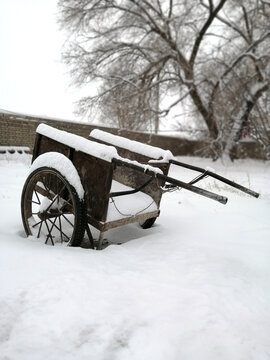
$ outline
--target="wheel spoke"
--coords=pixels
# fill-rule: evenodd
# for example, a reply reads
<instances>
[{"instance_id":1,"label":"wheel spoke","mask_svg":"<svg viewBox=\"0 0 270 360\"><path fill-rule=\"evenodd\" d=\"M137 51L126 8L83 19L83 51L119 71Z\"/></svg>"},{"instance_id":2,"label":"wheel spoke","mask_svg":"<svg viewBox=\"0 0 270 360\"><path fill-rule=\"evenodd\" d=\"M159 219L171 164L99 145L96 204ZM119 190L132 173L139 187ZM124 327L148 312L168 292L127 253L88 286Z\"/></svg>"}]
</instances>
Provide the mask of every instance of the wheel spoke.
<instances>
[{"instance_id":1,"label":"wheel spoke","mask_svg":"<svg viewBox=\"0 0 270 360\"><path fill-rule=\"evenodd\" d=\"M44 211L44 212L48 212L53 204L54 204L56 200L59 196L59 194L53 198L51 203L50 204ZM65 184L64 186L60 192L61 194L62 192L65 188Z\"/></svg>"},{"instance_id":2,"label":"wheel spoke","mask_svg":"<svg viewBox=\"0 0 270 360\"><path fill-rule=\"evenodd\" d=\"M49 175L51 178L51 174L46 174L46 175L42 177L42 183L44 187L48 194L49 195L46 195L51 201L54 195L55 197L55 193L46 185L48 183L50 187L51 181L50 183ZM46 180L46 176L48 180L47 182Z\"/></svg>"},{"instance_id":3,"label":"wheel spoke","mask_svg":"<svg viewBox=\"0 0 270 360\"><path fill-rule=\"evenodd\" d=\"M50 230L46 220L45 221L45 222L48 232L45 243L46 245L49 238L50 238L53 246L54 244L54 243Z\"/></svg>"},{"instance_id":4,"label":"wheel spoke","mask_svg":"<svg viewBox=\"0 0 270 360\"><path fill-rule=\"evenodd\" d=\"M59 191L60 181L58 177L56 183L57 184L56 189L56 191L58 195L58 201L59 199L59 195L60 195Z\"/></svg>"},{"instance_id":5,"label":"wheel spoke","mask_svg":"<svg viewBox=\"0 0 270 360\"><path fill-rule=\"evenodd\" d=\"M38 225L44 221L42 220L36 223L37 224L32 225L33 228L37 226Z\"/></svg>"},{"instance_id":6,"label":"wheel spoke","mask_svg":"<svg viewBox=\"0 0 270 360\"><path fill-rule=\"evenodd\" d=\"M73 201L69 202L70 198L70 194L68 194L68 198L67 200L63 198L59 197L62 201L62 206L58 209L61 210L66 207L69 212L67 213L74 213L73 205ZM63 188L59 194L60 195L63 191Z\"/></svg>"},{"instance_id":7,"label":"wheel spoke","mask_svg":"<svg viewBox=\"0 0 270 360\"><path fill-rule=\"evenodd\" d=\"M43 222L42 220L40 223L40 226L38 232L37 238L39 238L42 226Z\"/></svg>"},{"instance_id":8,"label":"wheel spoke","mask_svg":"<svg viewBox=\"0 0 270 360\"><path fill-rule=\"evenodd\" d=\"M61 238L61 244L63 241L62 231L61 216L58 217L59 221L59 225Z\"/></svg>"},{"instance_id":9,"label":"wheel spoke","mask_svg":"<svg viewBox=\"0 0 270 360\"><path fill-rule=\"evenodd\" d=\"M68 218L63 214L62 215L67 222L74 228L74 224L72 224Z\"/></svg>"},{"instance_id":10,"label":"wheel spoke","mask_svg":"<svg viewBox=\"0 0 270 360\"><path fill-rule=\"evenodd\" d=\"M50 231L49 231L51 239L52 239L52 230L55 225L55 223L57 219L57 218L56 216L52 224Z\"/></svg>"},{"instance_id":11,"label":"wheel spoke","mask_svg":"<svg viewBox=\"0 0 270 360\"><path fill-rule=\"evenodd\" d=\"M62 234L63 235L67 238L68 242L70 239L70 237L64 233L64 232L60 230L60 229L56 224L54 225L57 230L61 231ZM52 222L49 218L48 220L52 223Z\"/></svg>"},{"instance_id":12,"label":"wheel spoke","mask_svg":"<svg viewBox=\"0 0 270 360\"><path fill-rule=\"evenodd\" d=\"M46 191L50 194L50 190L47 188L46 183L46 175L42 177L42 183Z\"/></svg>"},{"instance_id":13,"label":"wheel spoke","mask_svg":"<svg viewBox=\"0 0 270 360\"><path fill-rule=\"evenodd\" d=\"M34 189L34 192L38 201L38 203L35 202L36 204L40 205L41 203L37 191ZM33 202L34 202L34 201Z\"/></svg>"}]
</instances>

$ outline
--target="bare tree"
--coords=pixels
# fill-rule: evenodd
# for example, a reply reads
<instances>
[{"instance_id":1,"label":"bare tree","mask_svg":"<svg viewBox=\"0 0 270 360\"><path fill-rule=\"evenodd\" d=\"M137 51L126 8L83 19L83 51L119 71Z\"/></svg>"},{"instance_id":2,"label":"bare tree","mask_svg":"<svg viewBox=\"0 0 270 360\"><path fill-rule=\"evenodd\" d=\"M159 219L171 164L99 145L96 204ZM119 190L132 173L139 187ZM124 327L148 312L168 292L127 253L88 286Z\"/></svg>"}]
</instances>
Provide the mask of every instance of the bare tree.
<instances>
[{"instance_id":1,"label":"bare tree","mask_svg":"<svg viewBox=\"0 0 270 360\"><path fill-rule=\"evenodd\" d=\"M215 112L219 121L219 130L223 144L222 149L223 156L232 158L234 148L241 138L244 132L251 122L253 113L262 95L269 90L269 70L270 60L269 47L270 43L269 12L265 12L265 1L243 1L231 1L228 10L229 15L225 13L218 16L218 20L225 25L232 41L234 48L230 49L226 46L229 56L223 56L222 66L224 70L222 72L212 91L213 103L215 108Z\"/></svg>"},{"instance_id":2,"label":"bare tree","mask_svg":"<svg viewBox=\"0 0 270 360\"><path fill-rule=\"evenodd\" d=\"M71 66L73 77L77 85L86 84L95 81L99 84L97 94L82 99L80 105L84 113L96 103L105 110L105 117L109 113L120 122L120 126L139 127L149 119L157 124L158 117L168 113L172 107L188 98L197 110L200 121L206 126L213 149L218 157L222 152L227 156L231 156L234 146L239 140L252 111L260 98L268 89L267 72L269 60L266 55L269 38L269 28L266 24L266 17L269 25L269 3L262 0L127 0L58 0L62 25L70 32L69 45L64 56L67 63ZM179 95L177 100L165 109L161 109L159 103L160 94L164 94L171 89L177 90Z\"/></svg>"},{"instance_id":3,"label":"bare tree","mask_svg":"<svg viewBox=\"0 0 270 360\"><path fill-rule=\"evenodd\" d=\"M98 103L95 104L99 106L101 119L105 123L117 124L118 128L124 128L139 131L155 130L155 113L151 110L154 106L153 102L156 101L156 96L154 97L152 91L146 91L139 94L135 93L128 84L125 86L117 87L101 97L97 97ZM89 106L87 99L86 101L86 106Z\"/></svg>"},{"instance_id":4,"label":"bare tree","mask_svg":"<svg viewBox=\"0 0 270 360\"><path fill-rule=\"evenodd\" d=\"M123 1L115 0L106 1L82 0L75 2L71 0L59 0L62 23L70 32L70 45L65 55L65 59L72 69L72 73L77 84L87 83L92 80L102 80L102 85L97 97L101 98L115 89L129 85L135 95L151 90L159 86L161 92L176 85L179 89L179 101L186 96L191 97L207 126L211 135L215 137L218 131L211 114L206 107L198 89L196 78L196 63L202 42L217 15L227 0L220 0L215 7L212 0L208 0L209 8L207 9L196 1L163 1L157 0L151 1L127 0ZM83 99L83 105L90 104L96 101L96 96Z\"/></svg>"}]
</instances>

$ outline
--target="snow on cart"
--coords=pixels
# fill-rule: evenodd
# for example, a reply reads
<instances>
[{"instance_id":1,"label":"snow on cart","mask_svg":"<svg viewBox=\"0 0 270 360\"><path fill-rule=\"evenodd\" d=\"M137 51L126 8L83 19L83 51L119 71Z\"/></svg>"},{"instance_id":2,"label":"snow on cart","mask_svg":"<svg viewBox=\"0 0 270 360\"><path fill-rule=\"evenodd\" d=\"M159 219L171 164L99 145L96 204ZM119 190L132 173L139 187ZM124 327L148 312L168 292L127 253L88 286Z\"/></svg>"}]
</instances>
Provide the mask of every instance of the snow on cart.
<instances>
[{"instance_id":1,"label":"snow on cart","mask_svg":"<svg viewBox=\"0 0 270 360\"><path fill-rule=\"evenodd\" d=\"M210 171L177 161L170 152L165 150L98 130L93 130L88 139L42 124L36 129L36 137L30 174L26 180L22 193L21 203L22 219L26 234L44 238L46 243L66 243L71 246L78 246L87 238L92 248L102 249L104 234L107 230L117 227L136 222L144 228L148 228L152 226L159 215L161 198L163 193L175 189L182 188L217 201L226 205L227 198L193 185L206 176L210 176L255 197L259 194ZM179 166L201 173L197 177L188 183L168 176L170 164ZM94 242L89 225L99 230L99 238Z\"/></svg>"}]
</instances>

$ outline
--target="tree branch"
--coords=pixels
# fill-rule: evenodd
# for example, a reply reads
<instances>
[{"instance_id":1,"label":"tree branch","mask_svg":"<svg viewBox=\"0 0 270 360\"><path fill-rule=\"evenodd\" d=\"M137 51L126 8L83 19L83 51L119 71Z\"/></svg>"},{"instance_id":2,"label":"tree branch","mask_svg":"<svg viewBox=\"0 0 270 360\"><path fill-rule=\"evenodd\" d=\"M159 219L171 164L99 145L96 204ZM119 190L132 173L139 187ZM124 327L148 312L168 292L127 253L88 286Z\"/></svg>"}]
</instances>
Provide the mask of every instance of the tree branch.
<instances>
[{"instance_id":1,"label":"tree branch","mask_svg":"<svg viewBox=\"0 0 270 360\"><path fill-rule=\"evenodd\" d=\"M208 18L203 26L200 31L195 41L191 54L189 62L191 68L193 68L196 57L201 43L206 32L219 12L225 4L227 0L220 0L220 2L214 10L213 11L213 6L212 1L210 1L209 14Z\"/></svg>"}]
</instances>

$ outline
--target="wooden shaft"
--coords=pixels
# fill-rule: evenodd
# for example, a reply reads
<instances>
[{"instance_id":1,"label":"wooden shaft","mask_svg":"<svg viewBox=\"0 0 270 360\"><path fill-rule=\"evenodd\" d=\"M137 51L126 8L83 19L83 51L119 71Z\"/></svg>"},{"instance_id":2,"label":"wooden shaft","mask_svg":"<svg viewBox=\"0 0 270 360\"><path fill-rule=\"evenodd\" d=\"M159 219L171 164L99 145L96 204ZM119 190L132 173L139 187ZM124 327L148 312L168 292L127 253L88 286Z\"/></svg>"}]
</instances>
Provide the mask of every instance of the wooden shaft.
<instances>
[{"instance_id":1,"label":"wooden shaft","mask_svg":"<svg viewBox=\"0 0 270 360\"><path fill-rule=\"evenodd\" d=\"M214 178L231 186L252 196L258 198L260 194L256 192L247 188L228 179L212 172L199 167L184 163L174 160L170 160L170 163L179 166L192 170L200 172L204 174L204 176L209 176Z\"/></svg>"},{"instance_id":2,"label":"wooden shaft","mask_svg":"<svg viewBox=\"0 0 270 360\"><path fill-rule=\"evenodd\" d=\"M131 168L144 173L151 176L155 176L157 178L170 183L198 194L219 202L223 204L226 204L228 199L225 197L206 190L197 187L192 185L173 178L164 175L142 167L129 162L126 162L122 160L117 159L113 158L112 162L119 166L124 166L128 168Z\"/></svg>"}]
</instances>

